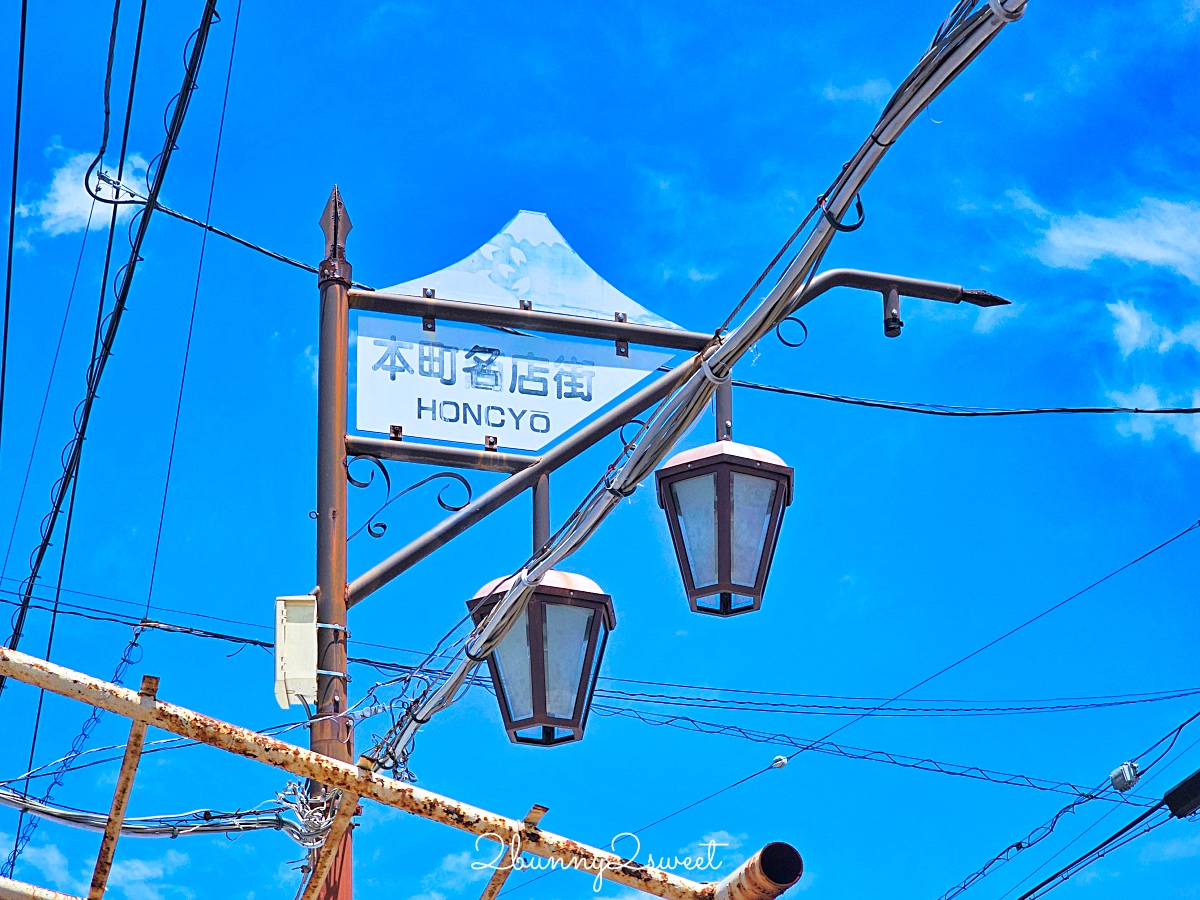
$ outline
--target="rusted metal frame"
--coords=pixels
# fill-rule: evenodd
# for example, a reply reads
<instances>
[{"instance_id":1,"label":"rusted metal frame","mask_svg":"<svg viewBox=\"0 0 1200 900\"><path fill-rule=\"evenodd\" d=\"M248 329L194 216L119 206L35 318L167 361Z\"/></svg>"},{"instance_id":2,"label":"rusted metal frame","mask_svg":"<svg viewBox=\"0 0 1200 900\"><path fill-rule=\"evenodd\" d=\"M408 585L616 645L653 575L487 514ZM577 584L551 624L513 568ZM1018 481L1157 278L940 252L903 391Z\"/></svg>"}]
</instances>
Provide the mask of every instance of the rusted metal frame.
<instances>
[{"instance_id":1,"label":"rusted metal frame","mask_svg":"<svg viewBox=\"0 0 1200 900\"><path fill-rule=\"evenodd\" d=\"M351 827L353 817L358 809L359 794L348 791L342 791L335 814L324 842L318 852L302 896L300 900L315 900L322 888L345 836ZM359 766L364 762L360 757Z\"/></svg>"},{"instance_id":2,"label":"rusted metal frame","mask_svg":"<svg viewBox=\"0 0 1200 900\"><path fill-rule=\"evenodd\" d=\"M348 435L344 438L347 456L372 456L383 460L511 473L520 471L537 463L541 457L463 447L454 447Z\"/></svg>"},{"instance_id":3,"label":"rusted metal frame","mask_svg":"<svg viewBox=\"0 0 1200 900\"><path fill-rule=\"evenodd\" d=\"M509 860L508 865L498 865L480 897L480 900L495 900L515 867L511 864L516 860ZM539 805L534 805L523 820L524 824L530 827L536 827L549 808Z\"/></svg>"},{"instance_id":4,"label":"rusted metal frame","mask_svg":"<svg viewBox=\"0 0 1200 900\"><path fill-rule=\"evenodd\" d=\"M75 895L68 894L0 876L0 900L82 900Z\"/></svg>"},{"instance_id":5,"label":"rusted metal frame","mask_svg":"<svg viewBox=\"0 0 1200 900\"><path fill-rule=\"evenodd\" d=\"M511 476L482 495L460 511L449 516L429 531L352 581L347 587L347 606L353 606L536 483L538 478L557 469L671 393L692 372L692 367L685 363L671 370L540 457L536 463Z\"/></svg>"},{"instance_id":6,"label":"rusted metal frame","mask_svg":"<svg viewBox=\"0 0 1200 900\"><path fill-rule=\"evenodd\" d=\"M0 648L0 674L175 734L246 757L342 791L352 793L471 834L506 843L515 852L527 852L620 884L668 900L771 900L795 881L779 885L775 894L750 896L722 891L721 886L735 882L757 856L719 884L694 882L671 873L650 868L622 859L616 855L434 793L285 742L160 700L144 703L136 692L16 651ZM798 853L786 845L787 850L799 861Z\"/></svg>"},{"instance_id":7,"label":"rusted metal frame","mask_svg":"<svg viewBox=\"0 0 1200 900\"><path fill-rule=\"evenodd\" d=\"M373 291L352 290L349 295L350 309L481 325L616 341L696 352L707 346L713 335L690 332L680 329L639 325L621 321L585 318L581 316L517 309L444 299L427 298Z\"/></svg>"},{"instance_id":8,"label":"rusted metal frame","mask_svg":"<svg viewBox=\"0 0 1200 900\"><path fill-rule=\"evenodd\" d=\"M146 722L136 720L132 722L107 821L94 869L87 900L102 900L111 870L135 777L142 753L147 727ZM142 680L139 701L144 704L152 704L156 696L159 680L153 676L145 675Z\"/></svg>"}]
</instances>

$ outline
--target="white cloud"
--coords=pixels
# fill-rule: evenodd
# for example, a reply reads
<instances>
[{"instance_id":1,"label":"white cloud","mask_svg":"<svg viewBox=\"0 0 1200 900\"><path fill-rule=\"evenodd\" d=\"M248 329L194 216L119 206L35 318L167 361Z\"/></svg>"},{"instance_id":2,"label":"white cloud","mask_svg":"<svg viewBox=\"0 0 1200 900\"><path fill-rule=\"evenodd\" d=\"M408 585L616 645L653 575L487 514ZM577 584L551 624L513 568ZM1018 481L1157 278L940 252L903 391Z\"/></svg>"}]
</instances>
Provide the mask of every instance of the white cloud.
<instances>
[{"instance_id":1,"label":"white cloud","mask_svg":"<svg viewBox=\"0 0 1200 900\"><path fill-rule=\"evenodd\" d=\"M55 844L34 845L30 843L25 849L21 858L23 862L33 866L50 885L59 890L78 895L86 894L89 882L72 875L66 858Z\"/></svg>"},{"instance_id":2,"label":"white cloud","mask_svg":"<svg viewBox=\"0 0 1200 900\"><path fill-rule=\"evenodd\" d=\"M90 152L71 155L59 168L53 171L49 186L43 198L17 207L18 217L37 219L35 229L51 236L81 232L86 227L93 202L84 185L85 174L94 157ZM136 153L126 159L123 184L134 187L144 178L147 166L145 159ZM109 207L99 204L92 217L92 227L101 229L107 228L111 212ZM131 204L118 207L118 221L127 220L137 208ZM100 182L95 192L102 197L114 197L113 188ZM93 174L93 186L97 184Z\"/></svg>"},{"instance_id":3,"label":"white cloud","mask_svg":"<svg viewBox=\"0 0 1200 900\"><path fill-rule=\"evenodd\" d=\"M1136 414L1117 423L1117 431L1126 436L1136 436L1145 441L1152 441L1162 428L1174 432L1188 439L1195 451L1200 452L1200 420L1194 415L1152 415ZM1200 407L1200 389L1193 391L1191 397L1160 396L1159 391L1151 385L1141 384L1128 393L1113 391L1108 393L1109 399L1119 406L1143 409L1153 409L1180 406Z\"/></svg>"},{"instance_id":4,"label":"white cloud","mask_svg":"<svg viewBox=\"0 0 1200 900\"><path fill-rule=\"evenodd\" d=\"M837 87L831 82L826 85L822 92L825 99L833 102L852 101L863 102L880 108L893 92L893 88L888 80L881 78L867 80L859 85L843 88Z\"/></svg>"},{"instance_id":5,"label":"white cloud","mask_svg":"<svg viewBox=\"0 0 1200 900\"><path fill-rule=\"evenodd\" d=\"M1034 253L1046 266L1084 270L1097 260L1106 257L1118 259L1128 264L1143 263L1172 270L1200 286L1200 203L1182 203L1146 197L1137 207L1109 218L1080 213L1068 216L1050 215L1030 201L1030 210L1050 221ZM1024 195L1009 193L1015 199Z\"/></svg>"},{"instance_id":6,"label":"white cloud","mask_svg":"<svg viewBox=\"0 0 1200 900\"><path fill-rule=\"evenodd\" d=\"M156 860L116 859L109 880L110 886L121 889L129 900L162 900L167 896L190 898L194 896L190 890L164 883L163 879L188 863L188 855L172 849Z\"/></svg>"},{"instance_id":7,"label":"white cloud","mask_svg":"<svg viewBox=\"0 0 1200 900\"><path fill-rule=\"evenodd\" d=\"M694 282L705 282L714 280L718 275L715 273L709 273L703 272L695 268L688 269L687 277Z\"/></svg>"},{"instance_id":8,"label":"white cloud","mask_svg":"<svg viewBox=\"0 0 1200 900\"><path fill-rule=\"evenodd\" d=\"M977 315L973 331L977 333L986 334L990 333L1005 322L1018 316L1022 308L1020 305L1010 304L1008 305L982 308Z\"/></svg>"},{"instance_id":9,"label":"white cloud","mask_svg":"<svg viewBox=\"0 0 1200 900\"><path fill-rule=\"evenodd\" d=\"M471 863L485 864L493 860L499 848L494 843L487 841L480 841L479 853L470 850L449 854L443 857L437 868L423 877L421 881L423 892L410 897L409 900L446 900L446 892L459 892L471 884L489 879L495 870L486 867L474 868Z\"/></svg>"},{"instance_id":10,"label":"white cloud","mask_svg":"<svg viewBox=\"0 0 1200 900\"><path fill-rule=\"evenodd\" d=\"M1200 0L1184 0L1184 9L1183 16L1184 20L1190 22L1195 21L1200 12Z\"/></svg>"},{"instance_id":11,"label":"white cloud","mask_svg":"<svg viewBox=\"0 0 1200 900\"><path fill-rule=\"evenodd\" d=\"M1115 319L1114 335L1123 356L1127 357L1134 351L1153 347L1159 353L1165 353L1177 346L1190 346L1200 352L1200 321L1192 322L1175 331L1156 323L1150 314L1127 301L1118 301L1106 306Z\"/></svg>"}]
</instances>

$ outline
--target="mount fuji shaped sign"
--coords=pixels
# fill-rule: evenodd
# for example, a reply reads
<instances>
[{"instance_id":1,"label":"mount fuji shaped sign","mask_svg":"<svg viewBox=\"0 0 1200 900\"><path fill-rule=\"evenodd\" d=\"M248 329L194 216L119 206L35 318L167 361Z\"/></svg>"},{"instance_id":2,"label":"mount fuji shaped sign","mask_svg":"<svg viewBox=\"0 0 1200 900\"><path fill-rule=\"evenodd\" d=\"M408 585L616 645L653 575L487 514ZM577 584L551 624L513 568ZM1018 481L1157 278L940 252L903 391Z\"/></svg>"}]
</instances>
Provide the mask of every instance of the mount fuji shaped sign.
<instances>
[{"instance_id":1,"label":"mount fuji shaped sign","mask_svg":"<svg viewBox=\"0 0 1200 900\"><path fill-rule=\"evenodd\" d=\"M387 434L392 426L401 426L404 437L483 446L493 437L499 449L540 451L613 404L677 357L671 350L631 346L620 356L613 342L438 321L430 332L420 319L363 312L358 315L355 357L357 430ZM386 288L385 292L552 313L611 321L621 313L629 323L670 328L679 327L646 309L605 281L573 250L544 214L522 211L494 237L465 259L437 272Z\"/></svg>"}]
</instances>

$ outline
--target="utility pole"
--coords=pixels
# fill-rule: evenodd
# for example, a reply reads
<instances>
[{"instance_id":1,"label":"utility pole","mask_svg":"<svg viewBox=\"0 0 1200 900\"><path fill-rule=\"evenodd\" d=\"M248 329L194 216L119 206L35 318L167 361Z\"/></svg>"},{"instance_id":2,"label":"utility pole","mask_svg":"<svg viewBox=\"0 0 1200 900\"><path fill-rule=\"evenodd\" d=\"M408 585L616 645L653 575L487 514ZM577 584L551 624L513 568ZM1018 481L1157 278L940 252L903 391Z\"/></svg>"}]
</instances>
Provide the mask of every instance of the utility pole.
<instances>
[{"instance_id":1,"label":"utility pole","mask_svg":"<svg viewBox=\"0 0 1200 900\"><path fill-rule=\"evenodd\" d=\"M318 376L317 518L317 720L310 725L310 747L315 752L343 762L353 761L353 729L343 716L347 709L346 548L347 482L345 440L347 409L348 332L348 294L351 284L351 267L345 258L345 239L352 226L335 184L319 223L325 236L325 258L319 267L318 285L320 293ZM340 844L336 857L319 893L320 900L352 900L351 834L347 832Z\"/></svg>"}]
</instances>

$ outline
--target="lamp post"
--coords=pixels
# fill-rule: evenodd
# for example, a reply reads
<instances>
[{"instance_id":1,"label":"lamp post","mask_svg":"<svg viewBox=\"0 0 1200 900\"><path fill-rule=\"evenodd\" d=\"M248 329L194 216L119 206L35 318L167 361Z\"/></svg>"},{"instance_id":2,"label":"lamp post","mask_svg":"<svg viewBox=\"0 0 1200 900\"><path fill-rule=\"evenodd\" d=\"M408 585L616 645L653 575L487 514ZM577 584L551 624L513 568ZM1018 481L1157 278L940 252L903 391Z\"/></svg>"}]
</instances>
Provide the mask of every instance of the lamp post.
<instances>
[{"instance_id":1,"label":"lamp post","mask_svg":"<svg viewBox=\"0 0 1200 900\"><path fill-rule=\"evenodd\" d=\"M550 746L582 739L608 634L616 625L611 597L589 578L551 569L536 588L523 612L487 660L505 728L512 742ZM473 619L478 625L504 596L513 581L513 576L486 583L467 604Z\"/></svg>"}]
</instances>

